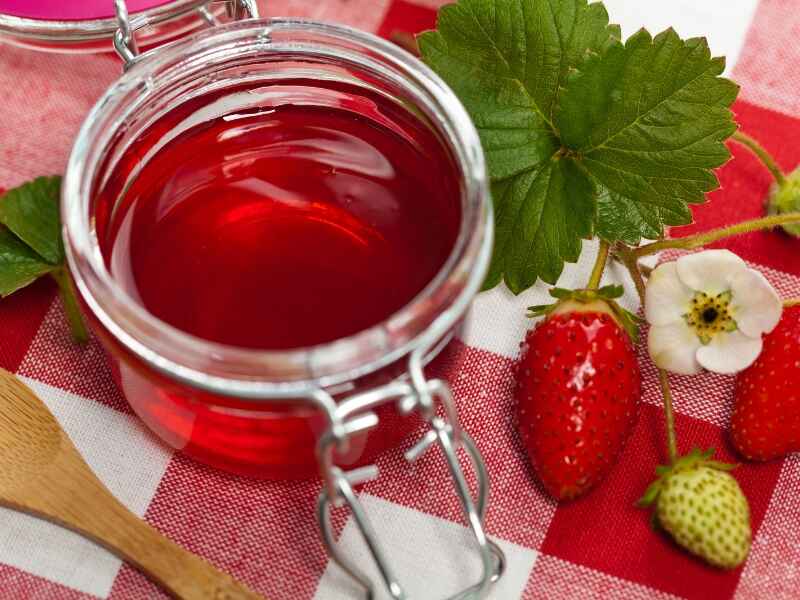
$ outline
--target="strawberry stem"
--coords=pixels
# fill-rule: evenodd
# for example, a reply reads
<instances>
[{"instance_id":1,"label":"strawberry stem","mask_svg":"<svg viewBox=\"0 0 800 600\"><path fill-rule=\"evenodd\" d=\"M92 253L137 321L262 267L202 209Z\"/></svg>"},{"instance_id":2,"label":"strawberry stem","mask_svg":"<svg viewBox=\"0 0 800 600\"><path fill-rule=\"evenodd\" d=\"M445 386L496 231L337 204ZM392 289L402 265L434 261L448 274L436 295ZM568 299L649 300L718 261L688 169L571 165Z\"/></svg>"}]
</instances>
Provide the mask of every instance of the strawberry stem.
<instances>
[{"instance_id":1,"label":"strawberry stem","mask_svg":"<svg viewBox=\"0 0 800 600\"><path fill-rule=\"evenodd\" d=\"M587 285L587 289L595 290L599 287L606 265L610 249L609 243L600 239L597 257Z\"/></svg>"},{"instance_id":2,"label":"strawberry stem","mask_svg":"<svg viewBox=\"0 0 800 600\"><path fill-rule=\"evenodd\" d=\"M674 412L672 404L672 397L668 374L665 370L659 368L659 377L664 403L664 410L666 423L667 445L668 456L670 464L674 464L678 457L676 436L675 429Z\"/></svg>"},{"instance_id":3,"label":"strawberry stem","mask_svg":"<svg viewBox=\"0 0 800 600\"><path fill-rule=\"evenodd\" d=\"M72 279L67 269L63 266L51 272L51 275L57 284L72 335L76 342L84 345L88 340L88 332L81 313L74 286Z\"/></svg>"},{"instance_id":4,"label":"strawberry stem","mask_svg":"<svg viewBox=\"0 0 800 600\"><path fill-rule=\"evenodd\" d=\"M778 185L783 186L786 181L784 174L771 155L758 141L737 129L730 139L748 148L762 163L770 172Z\"/></svg>"},{"instance_id":5,"label":"strawberry stem","mask_svg":"<svg viewBox=\"0 0 800 600\"><path fill-rule=\"evenodd\" d=\"M638 260L631 248L619 245L615 249L615 256L626 266L636 287L642 306L644 306L645 298L645 287Z\"/></svg>"},{"instance_id":6,"label":"strawberry stem","mask_svg":"<svg viewBox=\"0 0 800 600\"><path fill-rule=\"evenodd\" d=\"M667 372L659 367L659 378L663 399L667 438L667 451L670 464L674 464L678 458L674 414L670 384ZM645 285L637 258L632 249L618 248L615 253L627 268L635 285L643 308L645 303Z\"/></svg>"},{"instance_id":7,"label":"strawberry stem","mask_svg":"<svg viewBox=\"0 0 800 600\"><path fill-rule=\"evenodd\" d=\"M788 224L800 224L800 213L795 212L775 215L742 222L734 225L713 230L696 235L679 238L666 239L646 244L637 248L632 248L631 251L637 259L649 255L668 249L683 249L688 250L698 248L723 239L746 233L769 229Z\"/></svg>"}]
</instances>

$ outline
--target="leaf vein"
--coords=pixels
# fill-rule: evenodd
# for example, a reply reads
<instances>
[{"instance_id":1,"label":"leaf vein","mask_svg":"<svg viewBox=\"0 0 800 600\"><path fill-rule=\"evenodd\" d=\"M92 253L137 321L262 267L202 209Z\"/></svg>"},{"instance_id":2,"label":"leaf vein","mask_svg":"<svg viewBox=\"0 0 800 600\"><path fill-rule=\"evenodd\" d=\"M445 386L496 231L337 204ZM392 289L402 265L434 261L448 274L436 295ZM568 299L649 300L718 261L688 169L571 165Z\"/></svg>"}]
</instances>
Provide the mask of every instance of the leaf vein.
<instances>
[{"instance_id":1,"label":"leaf vein","mask_svg":"<svg viewBox=\"0 0 800 600\"><path fill-rule=\"evenodd\" d=\"M670 100L677 94L690 85L705 76L714 66L710 65L690 81L683 86L675 89L669 94L643 113L637 108L637 117L632 121L623 125L614 133L609 135L606 139L584 151L587 153L599 148L606 147L606 144L640 122L645 117Z\"/></svg>"}]
</instances>

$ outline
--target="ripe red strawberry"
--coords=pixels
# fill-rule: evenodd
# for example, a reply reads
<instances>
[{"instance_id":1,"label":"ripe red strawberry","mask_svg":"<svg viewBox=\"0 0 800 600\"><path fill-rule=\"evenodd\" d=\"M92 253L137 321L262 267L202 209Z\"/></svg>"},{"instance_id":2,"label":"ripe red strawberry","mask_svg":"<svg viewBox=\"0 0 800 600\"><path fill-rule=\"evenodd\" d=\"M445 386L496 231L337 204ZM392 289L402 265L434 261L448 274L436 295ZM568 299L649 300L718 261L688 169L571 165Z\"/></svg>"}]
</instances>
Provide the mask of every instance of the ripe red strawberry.
<instances>
[{"instance_id":1,"label":"ripe red strawberry","mask_svg":"<svg viewBox=\"0 0 800 600\"><path fill-rule=\"evenodd\" d=\"M734 446L744 457L755 460L768 460L780 457L790 452L800 451L800 305L785 308L778 326L765 337L762 353L750 367L737 375L735 383L735 401L730 430Z\"/></svg>"},{"instance_id":2,"label":"ripe red strawberry","mask_svg":"<svg viewBox=\"0 0 800 600\"><path fill-rule=\"evenodd\" d=\"M615 463L637 419L641 393L641 377L631 337L619 323L630 317L611 300L581 298L582 291L564 297L537 326L527 333L518 366L516 395L519 429L532 464L547 491L558 499L570 499L585 493L605 477Z\"/></svg>"}]
</instances>

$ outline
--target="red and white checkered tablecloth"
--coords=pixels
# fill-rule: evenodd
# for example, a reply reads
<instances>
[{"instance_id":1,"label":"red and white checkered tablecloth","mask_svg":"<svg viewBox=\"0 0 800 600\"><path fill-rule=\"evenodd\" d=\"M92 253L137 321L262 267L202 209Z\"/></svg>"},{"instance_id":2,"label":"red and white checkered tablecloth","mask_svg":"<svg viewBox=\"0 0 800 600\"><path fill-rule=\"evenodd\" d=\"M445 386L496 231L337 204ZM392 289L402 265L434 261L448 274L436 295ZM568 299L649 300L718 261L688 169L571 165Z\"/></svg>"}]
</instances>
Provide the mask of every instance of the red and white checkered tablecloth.
<instances>
[{"instance_id":1,"label":"red and white checkered tablecloth","mask_svg":"<svg viewBox=\"0 0 800 600\"><path fill-rule=\"evenodd\" d=\"M800 597L800 457L742 467L735 472L752 507L754 544L745 566L732 572L715 571L679 551L667 538L649 529L648 514L632 506L652 477L654 464L664 461L664 431L654 368L644 367L645 403L635 432L611 477L585 499L557 506L535 484L512 425L512 363L527 322L524 308L545 298L546 286L539 285L516 298L501 288L482 295L475 301L466 331L434 368L452 382L463 420L487 460L493 485L486 527L508 556L508 572L493 592L493 599L667 598L775 600ZM273 600L337 599L355 597L358 592L322 551L312 513L320 482L261 482L230 476L193 463L164 446L138 422L115 387L96 342L81 350L71 343L52 284L41 282L0 303L0 366L18 373L43 397L97 474L127 506L174 540L230 572ZM786 170L800 163L800 13L797 0L605 0L611 16L627 36L642 25L655 32L671 25L683 36L707 35L713 52L728 56L728 74L743 86L734 110L744 130L760 139ZM36 175L62 172L75 132L90 106L119 72L115 57L47 55L0 45L0 187L12 187ZM441 598L475 576L477 565L452 492L442 476L443 460L431 453L409 473L395 456L383 460L385 477L362 488L361 496L397 570L412 598ZM155 599L164 595L135 571L92 544L44 522L0 508L0 599ZM265 12L344 22L383 35L432 27L440 0L270 0ZM693 445L712 446L732 460L725 432L732 401L732 379L706 374L699 378L675 378L678 436L684 451ZM760 214L771 176L746 152L733 146L734 159L719 171L722 185L695 213L697 224L680 229L685 234ZM800 244L780 235L758 232L725 244L759 267L785 295L800 296ZM375 574L351 520L341 517L339 544ZM566 269L563 286L584 284L594 252L588 243L581 262ZM624 276L612 268L611 278Z\"/></svg>"}]
</instances>

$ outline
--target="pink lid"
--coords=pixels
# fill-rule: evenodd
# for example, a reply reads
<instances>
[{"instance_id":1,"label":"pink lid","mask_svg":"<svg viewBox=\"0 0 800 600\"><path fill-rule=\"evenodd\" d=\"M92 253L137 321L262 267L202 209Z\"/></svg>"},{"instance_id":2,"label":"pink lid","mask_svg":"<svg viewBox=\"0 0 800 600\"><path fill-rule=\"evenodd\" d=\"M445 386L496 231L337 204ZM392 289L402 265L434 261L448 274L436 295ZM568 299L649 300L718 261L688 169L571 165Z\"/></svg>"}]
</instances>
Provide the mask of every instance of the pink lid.
<instances>
[{"instance_id":1,"label":"pink lid","mask_svg":"<svg viewBox=\"0 0 800 600\"><path fill-rule=\"evenodd\" d=\"M0 13L17 17L46 20L83 20L106 19L114 16L114 0L0 0ZM129 12L134 13L171 3L174 0L126 0Z\"/></svg>"}]
</instances>

